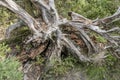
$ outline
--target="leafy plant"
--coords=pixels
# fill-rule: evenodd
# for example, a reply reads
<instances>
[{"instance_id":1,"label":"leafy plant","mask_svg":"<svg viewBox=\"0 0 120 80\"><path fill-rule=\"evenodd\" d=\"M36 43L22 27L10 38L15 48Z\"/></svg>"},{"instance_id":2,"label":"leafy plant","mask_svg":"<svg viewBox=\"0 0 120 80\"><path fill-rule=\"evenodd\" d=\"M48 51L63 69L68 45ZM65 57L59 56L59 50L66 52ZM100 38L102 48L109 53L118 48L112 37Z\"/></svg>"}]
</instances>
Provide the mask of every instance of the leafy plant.
<instances>
[{"instance_id":1,"label":"leafy plant","mask_svg":"<svg viewBox=\"0 0 120 80\"><path fill-rule=\"evenodd\" d=\"M102 64L104 65L91 64L87 65L87 67L83 68L87 70L86 71L88 78L87 80L119 80L120 77L117 75L120 74L119 68L119 64L120 64L118 60L113 56L109 54L107 58L105 59L105 63Z\"/></svg>"},{"instance_id":2,"label":"leafy plant","mask_svg":"<svg viewBox=\"0 0 120 80\"><path fill-rule=\"evenodd\" d=\"M46 60L41 56L40 55L36 57L36 61L35 64L43 65L43 62Z\"/></svg>"},{"instance_id":3,"label":"leafy plant","mask_svg":"<svg viewBox=\"0 0 120 80\"><path fill-rule=\"evenodd\" d=\"M96 41L102 43L106 43L107 41L107 40L99 35L95 35Z\"/></svg>"},{"instance_id":4,"label":"leafy plant","mask_svg":"<svg viewBox=\"0 0 120 80\"><path fill-rule=\"evenodd\" d=\"M89 66L87 70L87 74L89 79L87 80L104 80L105 78L106 72L106 68L99 66L92 65L90 66Z\"/></svg>"},{"instance_id":5,"label":"leafy plant","mask_svg":"<svg viewBox=\"0 0 120 80\"><path fill-rule=\"evenodd\" d=\"M4 54L10 51L10 48L8 47L9 46L4 43L0 43L0 80L22 80L22 76L23 76L21 71L18 71L19 66L20 68L20 63L19 62L14 59L16 58L8 58L10 59L7 58L6 60L5 55L7 54Z\"/></svg>"},{"instance_id":6,"label":"leafy plant","mask_svg":"<svg viewBox=\"0 0 120 80\"><path fill-rule=\"evenodd\" d=\"M7 44L6 46L5 43L0 43L0 60L3 60L5 57L5 53L9 52L10 50L10 49Z\"/></svg>"},{"instance_id":7,"label":"leafy plant","mask_svg":"<svg viewBox=\"0 0 120 80\"><path fill-rule=\"evenodd\" d=\"M60 62L56 60L54 61L53 62L54 65L50 68L50 69L45 75L45 77L53 77L54 74L54 77L56 77L64 75L68 72L69 72L69 70L73 69L75 66L75 62L76 64L77 60L70 56L66 58Z\"/></svg>"},{"instance_id":8,"label":"leafy plant","mask_svg":"<svg viewBox=\"0 0 120 80\"><path fill-rule=\"evenodd\" d=\"M0 61L0 80L22 80L23 75L21 71L18 70L19 66L20 68L20 63L14 59L12 57L11 59L7 59L2 61Z\"/></svg>"}]
</instances>

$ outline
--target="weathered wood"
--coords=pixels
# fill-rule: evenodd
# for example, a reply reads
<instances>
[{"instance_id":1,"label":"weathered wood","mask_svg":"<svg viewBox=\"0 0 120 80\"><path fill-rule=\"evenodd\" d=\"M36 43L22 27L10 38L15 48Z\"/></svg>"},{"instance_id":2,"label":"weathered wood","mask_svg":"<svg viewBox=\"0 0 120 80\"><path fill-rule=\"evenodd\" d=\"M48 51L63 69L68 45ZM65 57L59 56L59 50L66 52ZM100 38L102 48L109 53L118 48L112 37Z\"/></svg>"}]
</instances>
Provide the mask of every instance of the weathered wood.
<instances>
[{"instance_id":1,"label":"weathered wood","mask_svg":"<svg viewBox=\"0 0 120 80\"><path fill-rule=\"evenodd\" d=\"M120 6L117 11L112 15L105 18L99 19L94 22L94 25L101 25L99 24L106 25L112 23L116 21L120 20Z\"/></svg>"},{"instance_id":2,"label":"weathered wood","mask_svg":"<svg viewBox=\"0 0 120 80\"><path fill-rule=\"evenodd\" d=\"M115 30L120 31L120 30L119 26L109 30L103 30L99 27L102 25L107 25L111 23L120 19L120 8L112 15L105 18L94 20L89 19L77 13L73 12L69 12L69 14L68 14L71 18L71 20L69 20L65 18L59 18L59 15L55 6L55 4L54 0L25 0L27 1L31 1L32 4L41 12L43 21L37 21L32 14L33 14L30 10L30 13L28 10L28 12L23 9L12 0L0 0L0 6L3 6L14 12L23 22L18 22L12 25L7 29L7 34L9 38L11 31L24 25L26 25L27 25L30 30L31 30L32 34L29 39L25 42L27 44L31 42L31 43L35 43L35 46L33 50L32 48L30 53L22 57L26 58L24 59L29 58L33 59L37 56L42 53L44 53L46 58L46 64L43 70L43 72L47 72L49 69L49 68L53 66L52 61L55 60L61 61L61 53L64 47L68 49L74 57L76 57L79 61L86 62L94 62L101 58L106 58L106 55L101 52L100 54L98 48L100 47L95 44L92 40L87 33L88 33L88 30L91 30L100 35L110 42L110 47L103 47L103 50L106 49L113 47L113 48L116 47L118 48L114 50L114 55L116 55L116 57L120 58L118 53L120 52L120 46L119 48L120 42L120 36L112 36L108 33L115 31ZM60 29L63 25L69 27L67 28L71 27L80 33L78 35L82 40L85 44L88 50L88 54L87 56L81 52L81 50L73 43L75 42L69 39L69 38L65 36L64 32ZM24 80L28 80L26 79L29 78L27 74L31 66L31 65L28 64L28 66L27 71L24 71L25 75L24 78ZM42 78L42 74L38 75L37 73L37 78L34 79L41 80ZM75 31L71 29L72 32L75 33ZM93 54L97 56L93 57ZM98 53L99 54L94 54L94 53ZM87 32L86 30L87 28Z\"/></svg>"},{"instance_id":3,"label":"weathered wood","mask_svg":"<svg viewBox=\"0 0 120 80\"><path fill-rule=\"evenodd\" d=\"M36 32L38 35L41 30L40 25L40 23L39 23L31 16L23 9L13 1L11 0L2 0L1 2L0 0L0 5L1 5L9 9L15 13L27 24L31 31L33 31L35 34ZM40 30L39 32L38 30L39 30Z\"/></svg>"},{"instance_id":4,"label":"weathered wood","mask_svg":"<svg viewBox=\"0 0 120 80\"><path fill-rule=\"evenodd\" d=\"M6 33L5 37L7 38L11 38L10 37L11 32L17 28L27 25L21 20L11 25L6 29Z\"/></svg>"},{"instance_id":5,"label":"weathered wood","mask_svg":"<svg viewBox=\"0 0 120 80\"><path fill-rule=\"evenodd\" d=\"M25 42L27 43L31 42L35 42L39 44L43 43L46 41L52 41L52 42L48 44L54 44L53 48L50 49L53 50L47 53L51 53L49 60L51 60L50 58L56 57L56 58L61 56L57 55L57 50L60 55L63 46L67 47L65 48L71 48L69 49L73 50L73 56L76 56L79 60L84 61L91 61L91 59L82 54L71 40L68 39L60 29L62 25L67 26L71 26L78 31L79 31L79 35L86 45L87 49L88 49L88 53L99 53L99 51L96 46L92 40L88 35L85 29L88 29L93 31L102 36L110 42L116 44L113 46L119 46L120 42L119 41L119 36L111 36L109 33L116 30L119 31L120 31L120 29L119 27L108 30L102 30L99 26L102 24L108 24L112 22L117 19L118 20L120 16L120 9L119 9L111 16L106 17L106 18L94 20L89 19L77 13L73 12L69 12L69 16L71 17L71 20L68 20L63 18L59 18L59 15L55 6L55 4L54 0L30 0L41 12L43 20L43 22L38 21L23 9L12 0L2 0L0 1L0 5L1 5L9 9L18 15L18 17L24 21L27 26L28 24L29 29L33 32L33 36L31 36L29 40ZM19 22L12 25L11 29L12 30L8 29L8 34L14 29L21 26L21 25ZM47 23L43 25L40 25L44 23ZM45 49L47 49L46 46ZM43 29L44 28L46 29Z\"/></svg>"}]
</instances>

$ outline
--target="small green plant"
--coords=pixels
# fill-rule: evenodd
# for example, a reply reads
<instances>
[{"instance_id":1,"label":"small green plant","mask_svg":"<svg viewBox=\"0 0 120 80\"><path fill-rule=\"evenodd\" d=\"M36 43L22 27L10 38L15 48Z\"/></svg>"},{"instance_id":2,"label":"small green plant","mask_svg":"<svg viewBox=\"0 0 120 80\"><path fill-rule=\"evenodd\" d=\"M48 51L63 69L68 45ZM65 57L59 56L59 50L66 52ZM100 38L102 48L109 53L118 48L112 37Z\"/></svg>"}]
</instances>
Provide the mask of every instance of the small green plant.
<instances>
[{"instance_id":1,"label":"small green plant","mask_svg":"<svg viewBox=\"0 0 120 80\"><path fill-rule=\"evenodd\" d=\"M75 62L76 64L77 60L70 56L68 56L68 57L61 61L62 62L57 61L53 61L54 66L53 64L53 66L49 71L50 74L55 74L56 76L61 75L63 75L67 73L67 72L75 67Z\"/></svg>"},{"instance_id":2,"label":"small green plant","mask_svg":"<svg viewBox=\"0 0 120 80\"><path fill-rule=\"evenodd\" d=\"M88 80L104 80L105 78L106 72L106 68L102 66L99 66L92 64L88 66L87 71Z\"/></svg>"},{"instance_id":3,"label":"small green plant","mask_svg":"<svg viewBox=\"0 0 120 80\"><path fill-rule=\"evenodd\" d=\"M86 69L86 73L88 78L87 80L119 80L119 78L120 78L118 74L120 74L119 68L120 70L119 65L120 64L118 60L118 59L113 56L114 55L108 54L108 56L105 60L103 64L103 65L92 64L86 65L88 66L84 69Z\"/></svg>"},{"instance_id":4,"label":"small green plant","mask_svg":"<svg viewBox=\"0 0 120 80\"><path fill-rule=\"evenodd\" d=\"M7 44L6 46L5 43L0 43L0 60L3 60L4 59L6 54L4 54L10 51L10 49Z\"/></svg>"},{"instance_id":5,"label":"small green plant","mask_svg":"<svg viewBox=\"0 0 120 80\"><path fill-rule=\"evenodd\" d=\"M117 58L111 54L109 53L108 52L108 56L105 60L107 66L114 66L115 62L117 62Z\"/></svg>"},{"instance_id":6,"label":"small green plant","mask_svg":"<svg viewBox=\"0 0 120 80\"><path fill-rule=\"evenodd\" d=\"M22 76L23 76L21 71L18 70L19 66L20 68L20 63L19 62L14 59L16 58L12 58L14 57L7 59L9 58L6 59L5 57L7 52L8 53L10 50L10 48L8 47L9 46L4 43L0 43L0 80L22 80Z\"/></svg>"},{"instance_id":7,"label":"small green plant","mask_svg":"<svg viewBox=\"0 0 120 80\"><path fill-rule=\"evenodd\" d=\"M96 37L96 41L102 43L106 43L108 41L106 39L99 35L96 35L98 36L94 36Z\"/></svg>"},{"instance_id":8,"label":"small green plant","mask_svg":"<svg viewBox=\"0 0 120 80\"><path fill-rule=\"evenodd\" d=\"M2 61L0 61L0 80L22 80L23 75L21 71L18 70L19 66L20 68L20 63L14 59L12 58L10 59L6 59Z\"/></svg>"},{"instance_id":9,"label":"small green plant","mask_svg":"<svg viewBox=\"0 0 120 80\"><path fill-rule=\"evenodd\" d=\"M107 40L103 37L98 34L94 33L95 32L90 32L90 36L94 38L95 42L102 43L107 43Z\"/></svg>"},{"instance_id":10,"label":"small green plant","mask_svg":"<svg viewBox=\"0 0 120 80\"><path fill-rule=\"evenodd\" d=\"M46 60L40 55L36 57L36 60L35 64L43 65L43 62Z\"/></svg>"}]
</instances>

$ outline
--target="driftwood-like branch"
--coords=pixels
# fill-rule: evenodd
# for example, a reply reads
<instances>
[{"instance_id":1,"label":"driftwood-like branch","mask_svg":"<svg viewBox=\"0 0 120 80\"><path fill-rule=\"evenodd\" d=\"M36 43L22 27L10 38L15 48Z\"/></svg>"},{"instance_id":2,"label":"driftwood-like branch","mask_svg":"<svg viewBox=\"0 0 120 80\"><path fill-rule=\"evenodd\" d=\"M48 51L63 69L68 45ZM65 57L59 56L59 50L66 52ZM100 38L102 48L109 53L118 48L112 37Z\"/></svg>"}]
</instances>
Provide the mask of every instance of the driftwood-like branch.
<instances>
[{"instance_id":1,"label":"driftwood-like branch","mask_svg":"<svg viewBox=\"0 0 120 80\"><path fill-rule=\"evenodd\" d=\"M57 10L56 11L54 0L48 0L48 3L47 1L37 0L31 0L35 5L39 7L40 10L41 8L42 13L43 17L42 15L44 21L46 22L44 23L48 23L47 24L52 22L53 23L58 23L59 17Z\"/></svg>"},{"instance_id":2,"label":"driftwood-like branch","mask_svg":"<svg viewBox=\"0 0 120 80\"><path fill-rule=\"evenodd\" d=\"M72 21L75 21L81 23L88 24L92 23L92 20L89 19L84 17L84 16L81 15L74 12L69 12L68 14L72 19Z\"/></svg>"},{"instance_id":3,"label":"driftwood-like branch","mask_svg":"<svg viewBox=\"0 0 120 80\"><path fill-rule=\"evenodd\" d=\"M39 1L33 0L31 0L31 1L39 11L41 11L42 16L41 16L44 22L48 25L50 22L48 18L48 16L51 16L49 15L48 14L48 9L46 9L44 5L47 5L43 3L45 2L44 1L38 0ZM49 6L48 5L48 7L49 7Z\"/></svg>"},{"instance_id":4,"label":"driftwood-like branch","mask_svg":"<svg viewBox=\"0 0 120 80\"><path fill-rule=\"evenodd\" d=\"M95 45L98 45L94 43L91 38L88 34L89 30L91 30L105 38L106 40L110 42L110 44L113 45L109 47L113 47L114 46L118 48L113 52L119 53L117 52L120 52L119 44L120 46L120 36L111 36L110 33L114 31L120 31L120 29L119 27L115 27L109 30L104 30L100 28L101 24L103 25L103 26L113 22L120 19L120 8L111 16L102 19L92 20L87 18L77 13L73 12L69 12L68 14L71 18L71 20L68 20L64 18L63 19L59 18L59 15L55 6L55 4L54 0L30 0L41 12L43 21L39 22L33 17L29 14L12 0L0 0L0 5L5 7L17 14L18 16L23 22L18 22L12 25L7 29L7 34L9 38L11 31L24 25L26 25L28 26L31 31L32 31L33 35L29 37L25 43L27 44L31 42L32 43L36 43L37 46L35 46L34 50L30 50L33 51L32 54L27 54L30 55L29 58L34 58L38 55L44 53L46 58L47 58L45 67L42 72L46 72L50 69L49 68L53 66L52 61L53 63L53 60L61 61L61 53L64 47L68 49L72 55L81 61L86 62L97 62L94 60L98 60L99 62L98 58L106 58L107 56L102 52L100 53L98 49L101 47ZM82 47L77 44L76 44L74 40L70 40L69 38L71 37L67 36L67 38L62 31L61 29L63 26L63 25L67 27L72 27L71 32L76 33L78 38L82 39L88 50L88 54L84 54L80 51L84 50ZM40 75L37 79L41 78L42 80L42 75ZM93 54L98 56L93 57ZM115 45L111 44L112 43L116 44ZM99 54L94 54L94 53L98 53ZM119 57L116 53L117 57ZM78 49L80 48L82 48L82 49Z\"/></svg>"},{"instance_id":5,"label":"driftwood-like branch","mask_svg":"<svg viewBox=\"0 0 120 80\"><path fill-rule=\"evenodd\" d=\"M49 5L45 4L45 1L41 0L30 0L40 7L42 6L43 7L47 10L50 11L50 9Z\"/></svg>"},{"instance_id":6,"label":"driftwood-like branch","mask_svg":"<svg viewBox=\"0 0 120 80\"><path fill-rule=\"evenodd\" d=\"M94 44L87 34L85 33L84 29L86 26L86 24L81 23L81 22L82 21L78 18L76 16L77 20L71 21L66 21L66 23L64 24L59 24L61 25L72 26L72 27L77 29L80 33L81 38L82 38L86 45L88 49L88 53L92 53L94 50L95 53L98 52L98 51ZM72 17L75 19L73 16ZM86 21L88 20L87 18ZM78 21L80 20L80 22ZM77 15L78 17L78 14ZM75 15L74 14L74 16L75 16ZM80 18L81 18L81 17L80 16ZM84 19L85 19L85 18L84 17Z\"/></svg>"},{"instance_id":7,"label":"driftwood-like branch","mask_svg":"<svg viewBox=\"0 0 120 80\"><path fill-rule=\"evenodd\" d=\"M12 31L16 29L17 28L24 26L26 24L21 20L9 26L6 30L6 36L5 34L6 38L9 38Z\"/></svg>"},{"instance_id":8,"label":"driftwood-like branch","mask_svg":"<svg viewBox=\"0 0 120 80\"><path fill-rule=\"evenodd\" d=\"M49 5L51 9L52 13L54 17L54 23L57 23L58 25L59 17L58 13L55 7L55 4L54 0L49 0Z\"/></svg>"},{"instance_id":9,"label":"driftwood-like branch","mask_svg":"<svg viewBox=\"0 0 120 80\"><path fill-rule=\"evenodd\" d=\"M47 16L47 12L45 8L41 8L42 14L43 19L46 24L49 24L50 23Z\"/></svg>"},{"instance_id":10,"label":"driftwood-like branch","mask_svg":"<svg viewBox=\"0 0 120 80\"><path fill-rule=\"evenodd\" d=\"M70 40L66 38L61 39L63 40L66 45L68 45L68 47L70 47L73 51L74 53L75 51L75 57L79 58L80 60L84 62L84 61L87 62L85 61L90 61L88 57L87 59L84 55L83 56L80 52ZM73 55L74 55L74 54L73 53Z\"/></svg>"},{"instance_id":11,"label":"driftwood-like branch","mask_svg":"<svg viewBox=\"0 0 120 80\"><path fill-rule=\"evenodd\" d=\"M94 23L94 25L100 25L101 24L106 25L114 22L120 20L120 6L117 11L112 15L105 18L96 20Z\"/></svg>"},{"instance_id":12,"label":"driftwood-like branch","mask_svg":"<svg viewBox=\"0 0 120 80\"><path fill-rule=\"evenodd\" d=\"M84 28L87 28L95 32L100 35L106 39L110 42L115 44L117 47L119 45L119 41L117 40L119 40L118 35L116 38L110 35L109 33L115 31L115 30L119 32L120 30L120 28L118 27L116 27L106 31L107 30L102 30L99 26L102 24L98 24L100 25L98 26L95 26L93 21L92 23L92 20L86 18L76 13L72 12L70 13L69 14L70 17L71 15L72 21L68 21L66 20L63 24L59 24L62 25L71 26L77 29L80 33L80 35L83 40L88 48L89 51L87 52L91 52L91 50L93 50L97 52L98 52L97 47L95 47L94 42L93 44L92 40L90 40L89 36L86 34ZM113 15L118 15L118 10L117 12ZM111 20L110 17L109 19ZM107 17L106 19L108 19Z\"/></svg>"},{"instance_id":13,"label":"driftwood-like branch","mask_svg":"<svg viewBox=\"0 0 120 80\"><path fill-rule=\"evenodd\" d=\"M0 0L0 5L1 5L9 9L15 13L27 24L31 31L32 31L39 34L38 30L36 29L42 29L40 27L40 23L39 23L31 16L23 9L14 2L15 1L9 0L2 0L1 2Z\"/></svg>"},{"instance_id":14,"label":"driftwood-like branch","mask_svg":"<svg viewBox=\"0 0 120 80\"><path fill-rule=\"evenodd\" d=\"M88 53L99 53L98 47L96 47L96 45L92 40L87 33L89 29L90 30L91 30L102 36L110 42L115 44L115 46L119 46L120 42L119 43L120 36L112 36L108 33L115 31L115 30L120 31L120 28L118 27L113 28L109 30L103 30L100 28L101 24L108 24L112 22L117 19L117 21L120 17L120 7L113 15L102 19L92 20L85 17L77 13L73 12L69 12L68 14L71 18L71 20L63 19L59 18L59 15L55 6L55 4L54 0L30 0L41 12L44 24L45 23L47 24L42 25L42 22L39 22L30 15L23 9L12 0L1 0L0 3L0 5L5 7L9 9L18 15L25 23L30 29L33 33L34 35L30 37L30 38L26 43L32 42L36 42L39 44L43 44L47 41L52 41L50 42L51 48L45 53L49 53L50 56L48 57L50 61L55 57L56 58L60 57L61 51L62 51L62 47L65 46L66 48L70 48L73 52L73 56L75 56L81 61L91 61L91 59L82 54L80 51L72 41L67 38L66 37L60 28L62 25L66 26L70 26L75 29L79 32L79 36L84 42L88 50ZM9 30L8 28L8 33L9 35L11 31L16 28L21 26L23 25L19 22L14 24L13 23L12 28L11 26ZM44 47L43 51L44 50L48 49L48 47ZM74 33L74 30L70 30L73 31Z\"/></svg>"}]
</instances>

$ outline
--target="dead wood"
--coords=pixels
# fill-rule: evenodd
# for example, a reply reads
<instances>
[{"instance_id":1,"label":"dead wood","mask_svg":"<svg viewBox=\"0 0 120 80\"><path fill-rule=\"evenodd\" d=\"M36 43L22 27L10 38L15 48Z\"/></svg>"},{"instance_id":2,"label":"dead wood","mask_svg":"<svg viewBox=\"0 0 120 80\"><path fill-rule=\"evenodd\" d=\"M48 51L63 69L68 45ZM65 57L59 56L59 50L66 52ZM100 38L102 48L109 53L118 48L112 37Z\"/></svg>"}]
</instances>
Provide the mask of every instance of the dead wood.
<instances>
[{"instance_id":1,"label":"dead wood","mask_svg":"<svg viewBox=\"0 0 120 80\"><path fill-rule=\"evenodd\" d=\"M69 20L65 18L60 18L56 8L54 0L31 0L31 1L36 7L36 8L40 10L42 15L42 20L44 21L38 21L33 17L29 14L17 4L12 0L0 0L0 5L5 7L17 14L20 19L28 26L32 33L32 36L26 41L26 45L27 44L31 42L34 42L38 44L38 47L34 50L32 50L32 52L30 55L31 59L35 57L45 50L44 54L46 54L47 58L47 66L52 66L52 65L51 61L56 59L60 61L61 59L61 52L63 48L63 46L70 49L72 53L73 57L74 56L81 61L85 62L88 61L92 62L92 61L96 59L90 57L93 56L90 54L98 53L99 55L99 48L94 42L88 34L88 32L92 31L100 35L106 39L112 47L119 47L114 51L119 51L120 41L120 36L111 36L110 33L117 30L119 33L120 29L118 26L109 30L103 30L99 27L102 25L102 26L107 25L111 23L120 19L120 8L112 15L102 19L92 20L85 17L81 15L74 12L69 12L68 14L71 18L71 20ZM68 38L60 28L62 27L60 26L65 26L68 28L71 26L74 30L75 28L77 32L78 30L79 35L77 36L81 37L82 40L86 46L87 47L89 56L84 55L79 48L75 45L73 41ZM12 30L18 27L22 26L21 22L18 22L10 26L7 34L9 35ZM51 41L47 45L44 43L48 41ZM70 30L74 33L76 31L72 30ZM102 57L104 58L105 56L103 55ZM42 25L43 23L44 25L44 26ZM106 45L104 48L105 49Z\"/></svg>"},{"instance_id":2,"label":"dead wood","mask_svg":"<svg viewBox=\"0 0 120 80\"><path fill-rule=\"evenodd\" d=\"M57 53L57 51L60 53L63 45L64 46L71 48L79 59L83 61L90 61L89 58L85 58L85 57L76 46L74 43L65 37L63 32L60 29L61 25L70 26L71 26L77 30L78 32L79 30L79 35L86 45L88 49L88 53L96 53L100 52L98 51L96 46L92 40L90 38L86 32L86 28L95 32L98 34L99 34L105 38L110 42L116 45L117 46L119 46L119 42L115 40L119 40L119 36L115 37L110 35L109 33L114 31L116 30L120 31L120 28L118 27L112 29L105 31L107 30L102 30L99 26L102 24L108 24L112 22L117 19L118 21L120 13L119 9L111 16L101 19L95 20L91 20L81 15L74 12L69 12L68 14L71 18L73 20L61 19L60 20L56 7L55 9L55 5L54 0L48 0L44 1L40 0L31 0L32 3L41 11L43 20L46 24L43 26L46 26L46 30L44 30L42 25L40 25L44 22L38 22L35 18L30 15L23 9L13 1L11 0L1 0L0 3L0 5L5 7L9 9L18 15L21 20L25 22L26 26L27 24L29 28L33 33L33 35L26 43L26 44L32 42L39 42L38 44L44 43L45 41L50 40L54 42L54 49L56 49L52 52L51 53L51 57ZM7 35L9 35L12 30L23 25L22 22L18 22L10 26L7 30ZM55 48L59 48L59 50L57 49Z\"/></svg>"}]
</instances>

